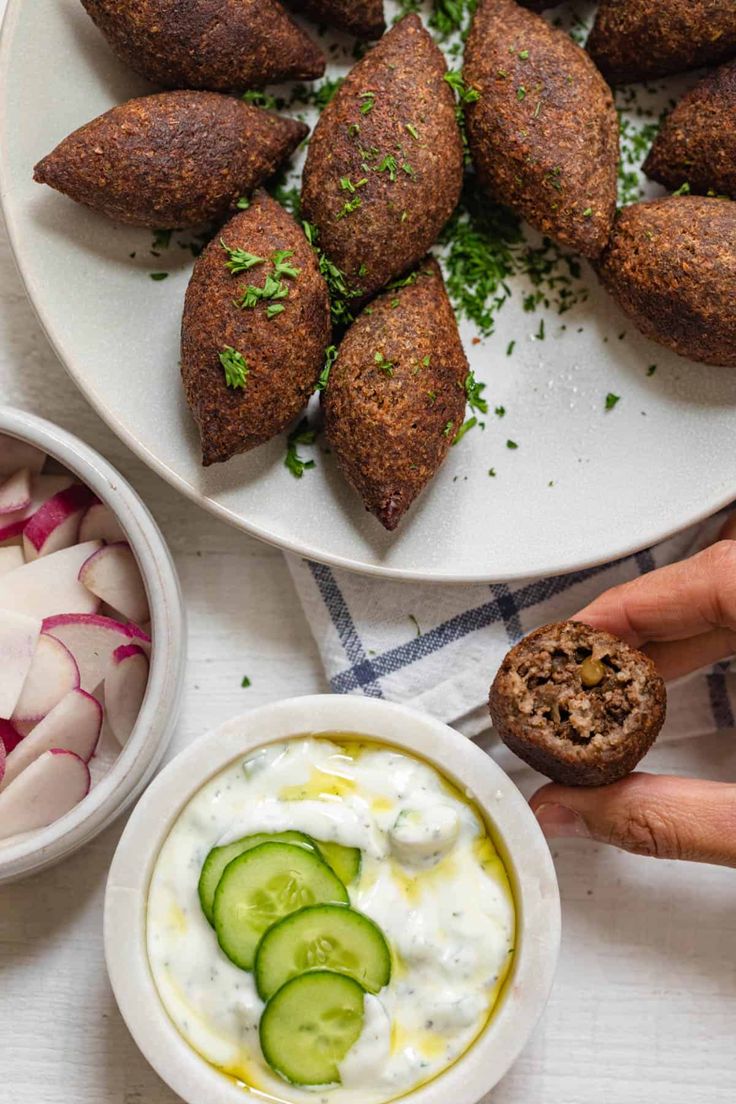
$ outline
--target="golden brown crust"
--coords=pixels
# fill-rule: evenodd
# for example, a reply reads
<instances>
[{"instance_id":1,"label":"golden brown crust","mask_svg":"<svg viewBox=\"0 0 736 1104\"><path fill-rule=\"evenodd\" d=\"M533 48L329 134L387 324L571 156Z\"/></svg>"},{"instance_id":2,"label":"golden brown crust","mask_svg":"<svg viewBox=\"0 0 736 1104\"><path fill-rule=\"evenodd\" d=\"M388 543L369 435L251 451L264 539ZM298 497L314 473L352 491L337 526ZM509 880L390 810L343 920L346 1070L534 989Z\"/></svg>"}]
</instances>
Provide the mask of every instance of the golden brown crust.
<instances>
[{"instance_id":1,"label":"golden brown crust","mask_svg":"<svg viewBox=\"0 0 736 1104\"><path fill-rule=\"evenodd\" d=\"M309 79L322 75L325 68L325 58L321 51L291 18L277 0L82 0L87 12L105 36L113 51L133 69L156 84L172 88L198 88L220 91L257 86L284 79Z\"/></svg>"},{"instance_id":2,"label":"golden brown crust","mask_svg":"<svg viewBox=\"0 0 736 1104\"><path fill-rule=\"evenodd\" d=\"M313 252L296 221L262 190L256 192L249 208L226 223L219 238L210 243L196 263L186 296L182 325L181 369L186 398L201 433L204 465L221 462L261 444L280 432L297 416L316 387L330 333L328 293ZM277 250L293 250L289 264L300 270L298 276L283 281L288 287L288 298L279 300L285 310L269 321L266 301L246 310L233 302L249 284L262 287L274 267L270 259ZM245 389L228 387L218 353L229 345L245 358L248 368ZM232 249L242 249L267 260L241 275L233 276L226 266L228 256L221 243Z\"/></svg>"},{"instance_id":3,"label":"golden brown crust","mask_svg":"<svg viewBox=\"0 0 736 1104\"><path fill-rule=\"evenodd\" d=\"M528 635L507 654L490 689L489 707L494 728L505 743L528 764L560 784L591 786L609 784L629 773L653 744L664 722L666 711L666 688L651 659L611 634L574 621L545 625Z\"/></svg>"},{"instance_id":4,"label":"golden brown crust","mask_svg":"<svg viewBox=\"0 0 736 1104\"><path fill-rule=\"evenodd\" d=\"M736 60L709 74L681 99L664 121L643 168L646 176L675 191L687 182L692 193L706 194L710 191L736 199Z\"/></svg>"},{"instance_id":5,"label":"golden brown crust","mask_svg":"<svg viewBox=\"0 0 736 1104\"><path fill-rule=\"evenodd\" d=\"M634 0L601 0L586 48L608 81L613 85L659 77L725 61L736 55L736 4L730 0Z\"/></svg>"},{"instance_id":6,"label":"golden brown crust","mask_svg":"<svg viewBox=\"0 0 736 1104\"><path fill-rule=\"evenodd\" d=\"M736 205L730 200L692 196L672 197L636 204L620 210L609 245L597 267L600 280L644 335L686 357L716 365L736 367Z\"/></svg>"},{"instance_id":7,"label":"golden brown crust","mask_svg":"<svg viewBox=\"0 0 736 1104\"><path fill-rule=\"evenodd\" d=\"M469 369L437 262L425 257L415 281L399 289L385 291L357 319L344 336L322 400L328 440L347 479L361 495L367 509L389 530L394 530L408 508L440 467L462 422L466 399L465 384Z\"/></svg>"},{"instance_id":8,"label":"golden brown crust","mask_svg":"<svg viewBox=\"0 0 736 1104\"><path fill-rule=\"evenodd\" d=\"M511 0L481 0L467 41L464 70L465 81L480 93L478 101L467 104L466 115L470 149L479 179L494 199L510 206L542 232L588 257L596 257L606 244L615 214L619 133L618 122L610 90L584 51L566 34Z\"/></svg>"},{"instance_id":9,"label":"golden brown crust","mask_svg":"<svg viewBox=\"0 0 736 1104\"><path fill-rule=\"evenodd\" d=\"M418 17L411 15L399 22L354 69L324 112L312 135L303 177L302 202L303 215L318 228L323 252L344 272L351 289L366 298L395 277L419 264L457 204L462 184L462 145L456 119L454 95L444 79L447 70L444 58Z\"/></svg>"},{"instance_id":10,"label":"golden brown crust","mask_svg":"<svg viewBox=\"0 0 736 1104\"><path fill-rule=\"evenodd\" d=\"M386 26L384 17L383 0L287 0L294 9L321 23L334 27L363 39L376 39L382 35Z\"/></svg>"},{"instance_id":11,"label":"golden brown crust","mask_svg":"<svg viewBox=\"0 0 736 1104\"><path fill-rule=\"evenodd\" d=\"M189 227L225 216L241 195L248 194L279 167L309 131L304 124L251 106L239 100L216 93L196 91L175 91L138 98L112 109L72 133L35 166L33 178L120 222L147 227Z\"/></svg>"}]
</instances>

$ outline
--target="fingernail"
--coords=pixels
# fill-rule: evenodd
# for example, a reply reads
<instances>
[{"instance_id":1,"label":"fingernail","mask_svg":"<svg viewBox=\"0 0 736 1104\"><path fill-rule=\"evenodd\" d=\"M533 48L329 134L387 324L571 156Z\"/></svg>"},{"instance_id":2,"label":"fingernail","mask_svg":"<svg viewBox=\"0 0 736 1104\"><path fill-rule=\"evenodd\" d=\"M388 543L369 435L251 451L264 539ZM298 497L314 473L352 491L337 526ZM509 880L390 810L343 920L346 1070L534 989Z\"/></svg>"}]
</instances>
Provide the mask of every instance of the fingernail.
<instances>
[{"instance_id":1,"label":"fingernail","mask_svg":"<svg viewBox=\"0 0 736 1104\"><path fill-rule=\"evenodd\" d=\"M566 837L590 838L591 834L585 822L579 813L560 804L549 803L541 805L536 811L536 816L542 830L548 839Z\"/></svg>"}]
</instances>

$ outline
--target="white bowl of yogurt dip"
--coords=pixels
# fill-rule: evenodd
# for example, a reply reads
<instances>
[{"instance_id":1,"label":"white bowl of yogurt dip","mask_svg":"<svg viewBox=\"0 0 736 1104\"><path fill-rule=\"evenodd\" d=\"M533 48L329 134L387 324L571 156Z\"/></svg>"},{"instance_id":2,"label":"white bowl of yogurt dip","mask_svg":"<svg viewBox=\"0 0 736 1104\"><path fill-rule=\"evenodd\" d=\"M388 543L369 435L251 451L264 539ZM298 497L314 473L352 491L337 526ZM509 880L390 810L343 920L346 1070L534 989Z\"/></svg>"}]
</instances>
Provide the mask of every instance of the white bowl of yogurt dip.
<instances>
[{"instance_id":1,"label":"white bowl of yogurt dip","mask_svg":"<svg viewBox=\"0 0 736 1104\"><path fill-rule=\"evenodd\" d=\"M476 1104L504 1075L526 1043L550 995L559 950L560 912L556 875L546 843L523 796L491 758L448 726L411 710L371 699L325 695L279 702L228 722L177 756L148 788L127 825L110 870L105 903L105 945L108 970L120 1011L141 1051L167 1084L189 1104L241 1104L249 1098L299 1104Z\"/></svg>"}]
</instances>

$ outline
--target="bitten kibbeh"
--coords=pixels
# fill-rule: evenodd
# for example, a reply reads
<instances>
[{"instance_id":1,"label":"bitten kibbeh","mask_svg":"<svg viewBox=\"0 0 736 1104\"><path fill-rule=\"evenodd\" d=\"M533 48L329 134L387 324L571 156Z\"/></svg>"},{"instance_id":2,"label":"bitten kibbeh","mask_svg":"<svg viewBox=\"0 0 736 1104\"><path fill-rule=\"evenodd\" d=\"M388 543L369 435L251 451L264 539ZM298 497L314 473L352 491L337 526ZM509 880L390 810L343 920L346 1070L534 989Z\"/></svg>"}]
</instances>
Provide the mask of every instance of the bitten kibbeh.
<instances>
[{"instance_id":1,"label":"bitten kibbeh","mask_svg":"<svg viewBox=\"0 0 736 1104\"><path fill-rule=\"evenodd\" d=\"M736 55L736 3L732 0L635 0L601 0L586 48L607 80L614 85L651 79L725 61Z\"/></svg>"},{"instance_id":2,"label":"bitten kibbeh","mask_svg":"<svg viewBox=\"0 0 736 1104\"><path fill-rule=\"evenodd\" d=\"M692 193L724 195L736 199L736 60L709 74L681 99L664 121L642 170L648 177L673 191L686 184Z\"/></svg>"},{"instance_id":3,"label":"bitten kibbeh","mask_svg":"<svg viewBox=\"0 0 736 1104\"><path fill-rule=\"evenodd\" d=\"M495 201L506 204L544 234L592 259L599 255L608 240L616 208L619 126L610 90L585 52L564 33L511 0L481 0L473 21L466 48L464 74L467 85L478 93L478 98L465 106L470 151L480 182Z\"/></svg>"},{"instance_id":4,"label":"bitten kibbeh","mask_svg":"<svg viewBox=\"0 0 736 1104\"><path fill-rule=\"evenodd\" d=\"M295 220L263 190L257 191L248 209L230 220L197 260L186 294L182 326L181 370L186 398L201 434L204 466L219 462L262 444L285 428L302 410L318 381L330 335L329 297L313 251Z\"/></svg>"},{"instance_id":5,"label":"bitten kibbeh","mask_svg":"<svg viewBox=\"0 0 736 1104\"><path fill-rule=\"evenodd\" d=\"M344 474L363 499L365 506L387 530L394 530L415 499L439 469L463 421L469 369L439 267L434 259L425 257L419 269L398 288L390 288L373 301L346 332L322 396L327 438Z\"/></svg>"},{"instance_id":6,"label":"bitten kibbeh","mask_svg":"<svg viewBox=\"0 0 736 1104\"><path fill-rule=\"evenodd\" d=\"M643 334L683 356L714 365L736 367L736 205L731 200L690 196L674 196L624 207L617 218L609 245L596 268L603 284Z\"/></svg>"},{"instance_id":7,"label":"bitten kibbeh","mask_svg":"<svg viewBox=\"0 0 736 1104\"><path fill-rule=\"evenodd\" d=\"M226 91L260 86L275 81L290 79L311 79L324 74L325 58L320 49L292 19L277 0L168 0L81 0L85 8L116 54L134 70L154 83L167 88L192 88Z\"/></svg>"},{"instance_id":8,"label":"bitten kibbeh","mask_svg":"<svg viewBox=\"0 0 736 1104\"><path fill-rule=\"evenodd\" d=\"M197 91L174 91L137 98L109 111L69 135L34 168L34 179L120 222L147 227L188 227L225 217L241 196L248 194L279 167L309 131L304 124L249 105L237 99L216 93Z\"/></svg>"},{"instance_id":9,"label":"bitten kibbeh","mask_svg":"<svg viewBox=\"0 0 736 1104\"><path fill-rule=\"evenodd\" d=\"M362 39L378 39L383 33L386 27L382 0L288 0L293 9L325 25L331 26Z\"/></svg>"},{"instance_id":10,"label":"bitten kibbeh","mask_svg":"<svg viewBox=\"0 0 736 1104\"><path fill-rule=\"evenodd\" d=\"M560 784L580 786L597 786L611 783L630 773L653 744L666 718L666 689L650 658L611 634L574 621L546 625L529 634L506 655L491 688L489 706L493 725L501 739L526 763Z\"/></svg>"},{"instance_id":11,"label":"bitten kibbeh","mask_svg":"<svg viewBox=\"0 0 736 1104\"><path fill-rule=\"evenodd\" d=\"M344 274L353 295L366 299L402 272L409 271L424 257L457 204L462 186L463 154L453 91L444 79L447 71L444 57L416 15L404 17L352 70L343 85L325 109L312 135L303 176L302 209L305 218L316 226L323 252Z\"/></svg>"}]
</instances>

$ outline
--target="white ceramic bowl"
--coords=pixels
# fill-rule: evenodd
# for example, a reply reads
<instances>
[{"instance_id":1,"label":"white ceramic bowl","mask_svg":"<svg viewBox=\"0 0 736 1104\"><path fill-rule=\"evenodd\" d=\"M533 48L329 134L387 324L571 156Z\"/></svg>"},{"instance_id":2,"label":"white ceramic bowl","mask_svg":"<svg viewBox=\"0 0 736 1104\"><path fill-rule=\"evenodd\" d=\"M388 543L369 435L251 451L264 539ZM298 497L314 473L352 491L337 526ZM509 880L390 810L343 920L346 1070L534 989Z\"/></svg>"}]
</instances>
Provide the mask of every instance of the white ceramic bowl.
<instances>
[{"instance_id":1,"label":"white ceramic bowl","mask_svg":"<svg viewBox=\"0 0 736 1104\"><path fill-rule=\"evenodd\" d=\"M71 434L38 417L8 406L0 406L0 434L16 437L37 446L78 476L115 514L128 539L142 573L151 612L153 642L149 679L145 696L133 733L106 773L79 805L48 827L0 843L0 884L34 873L68 856L105 828L143 790L157 768L172 733L182 694L186 645L185 621L179 584L171 556L156 523L136 492L104 458Z\"/></svg>"},{"instance_id":2,"label":"white ceramic bowl","mask_svg":"<svg viewBox=\"0 0 736 1104\"><path fill-rule=\"evenodd\" d=\"M500 1080L523 1048L543 1010L551 988L559 952L560 911L557 881L549 850L536 821L522 795L495 762L464 737L442 723L407 708L367 698L323 695L289 700L269 705L226 723L177 756L147 790L127 824L111 867L106 891L104 932L107 967L119 1008L139 1048L163 1080L189 1104L243 1104L250 1096L202 1059L178 1033L160 1001L148 963L145 926L148 886L161 846L183 808L208 779L253 749L297 735L339 733L343 743L347 733L374 738L423 757L473 798L490 823L510 877L517 911L516 951L509 982L489 1025L465 1054L435 1080L400 1097L405 1104L474 1104Z\"/></svg>"}]
</instances>

